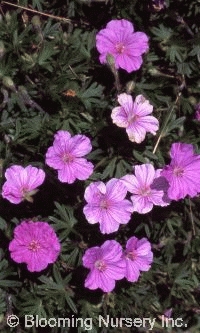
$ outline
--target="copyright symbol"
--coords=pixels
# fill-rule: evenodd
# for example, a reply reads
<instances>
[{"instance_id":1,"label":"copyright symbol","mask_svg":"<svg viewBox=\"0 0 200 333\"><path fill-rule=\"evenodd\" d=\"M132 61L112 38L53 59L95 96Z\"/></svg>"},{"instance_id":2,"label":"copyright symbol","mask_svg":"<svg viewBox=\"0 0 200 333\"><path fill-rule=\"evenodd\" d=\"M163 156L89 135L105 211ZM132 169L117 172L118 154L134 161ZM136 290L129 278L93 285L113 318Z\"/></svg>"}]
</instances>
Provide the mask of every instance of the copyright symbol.
<instances>
[{"instance_id":1,"label":"copyright symbol","mask_svg":"<svg viewBox=\"0 0 200 333\"><path fill-rule=\"evenodd\" d=\"M19 325L19 318L15 315L9 315L7 318L7 325L11 327L15 327Z\"/></svg>"}]
</instances>

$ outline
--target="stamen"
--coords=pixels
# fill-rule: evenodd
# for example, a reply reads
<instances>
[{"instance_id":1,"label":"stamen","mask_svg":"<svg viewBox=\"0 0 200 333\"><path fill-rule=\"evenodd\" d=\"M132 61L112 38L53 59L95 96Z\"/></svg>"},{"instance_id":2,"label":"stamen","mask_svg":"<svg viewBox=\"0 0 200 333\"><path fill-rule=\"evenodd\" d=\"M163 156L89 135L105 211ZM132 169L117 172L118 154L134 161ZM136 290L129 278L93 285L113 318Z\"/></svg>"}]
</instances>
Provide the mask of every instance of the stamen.
<instances>
[{"instance_id":1,"label":"stamen","mask_svg":"<svg viewBox=\"0 0 200 333\"><path fill-rule=\"evenodd\" d=\"M33 240L29 243L28 248L28 249L34 252L38 251L40 248L41 247L39 243L37 242L39 241Z\"/></svg>"},{"instance_id":2,"label":"stamen","mask_svg":"<svg viewBox=\"0 0 200 333\"><path fill-rule=\"evenodd\" d=\"M115 46L117 52L120 54L124 53L125 49L125 46L121 43L117 43Z\"/></svg>"},{"instance_id":3,"label":"stamen","mask_svg":"<svg viewBox=\"0 0 200 333\"><path fill-rule=\"evenodd\" d=\"M97 260L95 263L95 267L100 271L105 271L106 269L106 265L104 261L102 260Z\"/></svg>"}]
</instances>

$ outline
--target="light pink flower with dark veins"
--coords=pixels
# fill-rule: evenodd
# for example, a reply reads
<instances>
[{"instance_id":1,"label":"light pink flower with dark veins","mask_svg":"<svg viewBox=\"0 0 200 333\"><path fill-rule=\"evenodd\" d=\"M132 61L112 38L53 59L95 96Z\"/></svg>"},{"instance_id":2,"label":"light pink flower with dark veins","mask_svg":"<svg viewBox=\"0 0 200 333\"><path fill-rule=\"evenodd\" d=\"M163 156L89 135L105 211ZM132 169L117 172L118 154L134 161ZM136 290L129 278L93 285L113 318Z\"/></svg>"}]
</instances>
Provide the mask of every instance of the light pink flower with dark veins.
<instances>
[{"instance_id":1,"label":"light pink flower with dark veins","mask_svg":"<svg viewBox=\"0 0 200 333\"><path fill-rule=\"evenodd\" d=\"M72 137L68 131L60 130L55 134L54 138L53 146L49 147L46 154L46 164L51 167L58 170L58 178L61 182L65 182L71 184L77 179L81 180L85 180L89 178L93 171L94 167L92 163L87 161L83 156L87 154L92 150L92 146L89 138L84 135L79 134Z\"/></svg>"},{"instance_id":2,"label":"light pink flower with dark veins","mask_svg":"<svg viewBox=\"0 0 200 333\"><path fill-rule=\"evenodd\" d=\"M173 143L170 152L171 160L170 164L164 167L161 173L162 176L165 177L169 184L168 194L169 198L176 201L185 198L188 194L188 196L193 197L200 193L200 155L194 154L194 148L192 144L180 143Z\"/></svg>"},{"instance_id":3,"label":"light pink flower with dark veins","mask_svg":"<svg viewBox=\"0 0 200 333\"><path fill-rule=\"evenodd\" d=\"M111 116L113 123L120 127L125 128L128 135L130 141L140 143L144 140L147 132L149 132L154 135L155 135L159 127L159 122L154 116L150 115L153 111L153 107L148 100L141 95L136 96L134 102L132 96L125 93L122 94L118 95L118 101L121 106L115 107L112 111Z\"/></svg>"},{"instance_id":4,"label":"light pink flower with dark veins","mask_svg":"<svg viewBox=\"0 0 200 333\"><path fill-rule=\"evenodd\" d=\"M45 269L50 263L54 263L56 261L61 249L61 246L58 238L54 230L47 222L42 222L24 221L14 229L14 239L10 242L9 246L9 250L12 258L15 262L20 263L27 263L27 269L32 272L38 272Z\"/></svg>"},{"instance_id":5,"label":"light pink flower with dark veins","mask_svg":"<svg viewBox=\"0 0 200 333\"><path fill-rule=\"evenodd\" d=\"M10 201L11 203L18 204L25 200L32 202L33 200L31 196L37 192L37 187L41 185L44 181L45 177L45 172L41 169L39 169L30 165L24 168L24 167L18 165L14 165L6 169L5 173L6 181L2 188L2 197Z\"/></svg>"},{"instance_id":6,"label":"light pink flower with dark veins","mask_svg":"<svg viewBox=\"0 0 200 333\"><path fill-rule=\"evenodd\" d=\"M141 270L142 271L148 271L150 268L153 261L153 254L151 250L151 245L149 241L145 238L139 239L133 236L127 241L126 248L124 255L125 260L126 264L125 276L129 282L136 282L139 278Z\"/></svg>"},{"instance_id":7,"label":"light pink flower with dark veins","mask_svg":"<svg viewBox=\"0 0 200 333\"><path fill-rule=\"evenodd\" d=\"M140 165L135 165L134 167L135 175L126 175L123 177L121 179L129 192L132 194L131 198L133 205L133 211L143 214L147 213L151 211L154 205L165 206L169 205L170 201L166 193L169 186L164 177L161 177L161 170L155 170L152 164L144 164Z\"/></svg>"},{"instance_id":8,"label":"light pink flower with dark veins","mask_svg":"<svg viewBox=\"0 0 200 333\"><path fill-rule=\"evenodd\" d=\"M149 48L148 43L148 37L145 33L141 32L134 32L133 24L130 21L123 19L119 20L112 20L107 24L106 28L101 30L97 33L96 40L96 47L100 54L99 60L102 64L106 63L106 59L108 55L112 55L114 57L116 69L121 68L125 70L129 73L137 70L141 67L142 63L142 54L148 51Z\"/></svg>"},{"instance_id":9,"label":"light pink flower with dark veins","mask_svg":"<svg viewBox=\"0 0 200 333\"><path fill-rule=\"evenodd\" d=\"M108 234L117 231L119 228L120 224L127 224L130 220L133 209L131 202L125 198L127 193L127 189L121 180L113 178L105 184L101 181L92 183L86 188L84 197L87 202L83 210L84 213L87 220L90 224L94 224L99 222L100 226L100 231L104 234Z\"/></svg>"},{"instance_id":10,"label":"light pink flower with dark veins","mask_svg":"<svg viewBox=\"0 0 200 333\"><path fill-rule=\"evenodd\" d=\"M123 254L121 245L117 241L113 240L107 240L99 247L97 246L87 249L82 259L83 261L83 266L91 270L85 280L85 287L93 290L99 288L106 292L110 292L114 289L115 285L115 281L124 278L126 262L122 257Z\"/></svg>"}]
</instances>

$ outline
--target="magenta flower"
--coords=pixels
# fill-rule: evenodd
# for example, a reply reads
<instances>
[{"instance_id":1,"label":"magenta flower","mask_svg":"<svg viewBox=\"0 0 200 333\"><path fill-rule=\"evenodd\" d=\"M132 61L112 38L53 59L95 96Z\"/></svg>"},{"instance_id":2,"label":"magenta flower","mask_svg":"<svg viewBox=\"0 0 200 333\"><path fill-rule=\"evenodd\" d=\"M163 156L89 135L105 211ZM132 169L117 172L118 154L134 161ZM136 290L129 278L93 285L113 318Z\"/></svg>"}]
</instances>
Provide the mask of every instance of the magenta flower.
<instances>
[{"instance_id":1,"label":"magenta flower","mask_svg":"<svg viewBox=\"0 0 200 333\"><path fill-rule=\"evenodd\" d=\"M90 272L87 277L85 281L85 287L93 290L99 288L106 292L110 292L114 289L115 285L115 281L123 278L125 273L125 265L126 267L125 261L122 257L123 254L121 245L115 240L106 240L102 246L89 248L85 253L82 259L84 267L89 268Z\"/></svg>"},{"instance_id":2,"label":"magenta flower","mask_svg":"<svg viewBox=\"0 0 200 333\"><path fill-rule=\"evenodd\" d=\"M99 60L102 64L106 63L106 59L108 54L112 55L114 57L116 69L121 68L125 70L129 73L137 70L141 67L142 63L142 54L148 51L148 38L146 34L142 32L134 32L134 28L132 23L124 19L119 20L111 20L107 25L105 29L100 30L96 37L96 47L100 54Z\"/></svg>"},{"instance_id":3,"label":"magenta flower","mask_svg":"<svg viewBox=\"0 0 200 333\"><path fill-rule=\"evenodd\" d=\"M9 249L11 253L11 257L15 262L20 263L27 263L27 269L32 272L38 272L46 268L49 263L54 263L59 255L61 248L60 243L53 228L46 222L34 222L30 221L28 222L24 221L14 229L14 238L9 245Z\"/></svg>"},{"instance_id":4,"label":"magenta flower","mask_svg":"<svg viewBox=\"0 0 200 333\"><path fill-rule=\"evenodd\" d=\"M32 195L37 192L37 187L41 185L44 181L45 175L44 171L35 167L30 166L30 165L24 168L22 166L14 165L7 169L5 173L6 181L2 188L2 197L10 201L11 203L18 204L24 200L31 202L33 202Z\"/></svg>"},{"instance_id":5,"label":"magenta flower","mask_svg":"<svg viewBox=\"0 0 200 333\"><path fill-rule=\"evenodd\" d=\"M130 196L133 203L133 210L141 214L145 214L152 210L153 205L164 206L169 205L170 201L166 194L168 188L168 184L165 179L165 178L160 176L161 170L155 170L152 164L144 164L140 165L134 165L135 175L127 175L121 178L121 179L126 186L128 191L134 195Z\"/></svg>"},{"instance_id":6,"label":"magenta flower","mask_svg":"<svg viewBox=\"0 0 200 333\"><path fill-rule=\"evenodd\" d=\"M161 174L162 176L166 178L169 184L168 194L169 198L177 201L184 198L188 195L192 197L196 196L200 191L200 179L199 175L200 165L200 155L194 154L194 149L193 145L189 144L181 143L173 143L170 151L171 161L169 165L165 166Z\"/></svg>"},{"instance_id":7,"label":"magenta flower","mask_svg":"<svg viewBox=\"0 0 200 333\"><path fill-rule=\"evenodd\" d=\"M117 231L119 228L120 224L125 224L129 222L133 210L131 202L125 199L127 192L126 186L120 180L113 178L105 184L101 181L92 183L86 188L84 197L88 204L84 207L83 211L88 222L92 224L99 222L100 226L100 230L103 234L107 233L108 234Z\"/></svg>"},{"instance_id":8,"label":"magenta flower","mask_svg":"<svg viewBox=\"0 0 200 333\"><path fill-rule=\"evenodd\" d=\"M149 241L145 238L139 239L133 236L127 241L126 248L124 255L125 260L126 264L125 276L129 282L136 282L138 279L141 271L148 271L150 268L153 261L153 254L151 250L151 245Z\"/></svg>"},{"instance_id":9,"label":"magenta flower","mask_svg":"<svg viewBox=\"0 0 200 333\"><path fill-rule=\"evenodd\" d=\"M127 133L130 141L140 143L144 140L147 132L149 132L154 135L155 135L159 127L159 122L154 116L150 116L153 110L153 106L142 95L138 95L133 102L132 96L125 93L122 94L118 95L118 101L121 106L115 107L112 111L111 116L113 123L120 127L126 128Z\"/></svg>"},{"instance_id":10,"label":"magenta flower","mask_svg":"<svg viewBox=\"0 0 200 333\"><path fill-rule=\"evenodd\" d=\"M89 178L93 171L94 166L83 157L91 151L92 147L89 138L84 135L76 135L72 138L71 135L68 131L59 130L55 135L54 138L53 146L49 147L46 154L46 164L54 169L58 170L58 178L61 182L65 182L71 184L77 179L81 180L85 180Z\"/></svg>"}]
</instances>

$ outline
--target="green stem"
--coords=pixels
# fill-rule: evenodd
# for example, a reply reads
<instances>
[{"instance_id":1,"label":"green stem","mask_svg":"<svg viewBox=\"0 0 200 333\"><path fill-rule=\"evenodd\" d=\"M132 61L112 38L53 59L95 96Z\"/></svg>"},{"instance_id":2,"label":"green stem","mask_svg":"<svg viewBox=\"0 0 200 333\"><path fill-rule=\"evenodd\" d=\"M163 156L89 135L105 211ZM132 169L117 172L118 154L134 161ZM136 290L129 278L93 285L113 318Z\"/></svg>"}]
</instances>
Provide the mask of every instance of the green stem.
<instances>
[{"instance_id":1,"label":"green stem","mask_svg":"<svg viewBox=\"0 0 200 333\"><path fill-rule=\"evenodd\" d=\"M153 154L155 154L156 151L160 142L160 141L165 133L165 130L169 121L174 110L180 98L181 94L181 92L179 92L175 101L171 108L169 113L167 117L168 118L166 118L161 131L154 148L153 150Z\"/></svg>"}]
</instances>

